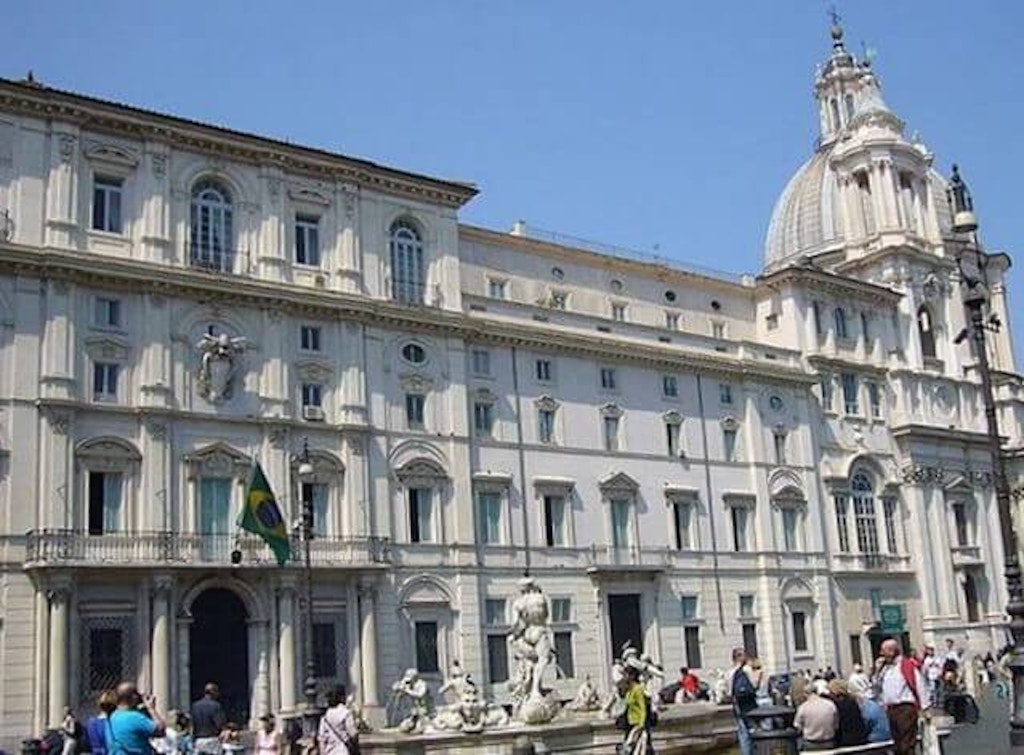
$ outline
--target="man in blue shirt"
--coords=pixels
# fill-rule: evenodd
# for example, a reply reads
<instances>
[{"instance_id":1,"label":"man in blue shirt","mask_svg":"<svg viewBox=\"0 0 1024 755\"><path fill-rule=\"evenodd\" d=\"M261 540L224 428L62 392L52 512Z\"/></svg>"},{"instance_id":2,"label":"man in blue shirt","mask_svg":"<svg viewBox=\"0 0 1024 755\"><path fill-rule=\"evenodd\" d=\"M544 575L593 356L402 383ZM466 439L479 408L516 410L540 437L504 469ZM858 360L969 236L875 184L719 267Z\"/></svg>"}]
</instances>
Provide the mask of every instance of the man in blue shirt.
<instances>
[{"instance_id":1,"label":"man in blue shirt","mask_svg":"<svg viewBox=\"0 0 1024 755\"><path fill-rule=\"evenodd\" d=\"M156 709L155 700L151 695L143 697L132 682L122 682L117 689L117 709L110 715L106 734L107 744L107 752L111 755L152 755L153 749L150 743L150 738L163 736L165 732L165 721Z\"/></svg>"}]
</instances>

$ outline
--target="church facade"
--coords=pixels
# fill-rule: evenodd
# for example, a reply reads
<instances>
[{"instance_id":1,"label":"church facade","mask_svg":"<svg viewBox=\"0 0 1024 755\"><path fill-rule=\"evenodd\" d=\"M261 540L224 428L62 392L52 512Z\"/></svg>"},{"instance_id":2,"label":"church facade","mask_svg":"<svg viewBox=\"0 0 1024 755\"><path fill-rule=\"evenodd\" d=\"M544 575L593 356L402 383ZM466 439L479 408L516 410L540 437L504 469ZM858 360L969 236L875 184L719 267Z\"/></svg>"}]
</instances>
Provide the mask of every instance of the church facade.
<instances>
[{"instance_id":1,"label":"church facade","mask_svg":"<svg viewBox=\"0 0 1024 755\"><path fill-rule=\"evenodd\" d=\"M884 101L874 71L848 53L836 28L831 53L815 79L822 138L786 187L771 218L761 275L732 278L537 236L521 223L506 233L459 223L458 211L477 193L473 187L23 82L0 81L0 728L5 746L60 720L66 705L87 712L99 691L133 677L167 709L183 707L208 680L219 681L234 719L295 712L302 701L303 647L310 640L318 684L344 681L379 719L392 681L410 666L435 681L456 658L499 702L506 694L511 599L524 572L534 576L550 598L561 693L568 698L587 675L606 688L612 655L628 639L672 671L682 664L704 671L727 665L730 647L744 645L773 671L868 662L883 636L904 633L912 643L949 637L976 651L1005 643L1001 544L975 359L954 338L965 324L945 180ZM298 542L287 565L234 525L254 461L263 467L289 524L310 501L314 514L312 607L306 605ZM1001 330L990 337L1000 423L1009 451L1020 450L1024 395L1014 361L1003 277L1010 259L993 253L985 270ZM312 609L312 637L303 636L306 611Z\"/></svg>"}]
</instances>

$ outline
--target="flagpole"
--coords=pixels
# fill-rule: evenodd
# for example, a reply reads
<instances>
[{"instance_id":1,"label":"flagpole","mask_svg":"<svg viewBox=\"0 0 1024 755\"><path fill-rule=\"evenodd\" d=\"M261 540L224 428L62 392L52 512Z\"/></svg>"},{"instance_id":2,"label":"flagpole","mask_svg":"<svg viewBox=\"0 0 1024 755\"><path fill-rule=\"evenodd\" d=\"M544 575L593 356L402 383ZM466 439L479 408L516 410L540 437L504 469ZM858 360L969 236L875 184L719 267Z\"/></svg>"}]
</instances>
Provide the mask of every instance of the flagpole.
<instances>
[{"instance_id":1,"label":"flagpole","mask_svg":"<svg viewBox=\"0 0 1024 755\"><path fill-rule=\"evenodd\" d=\"M302 512L300 529L303 545L306 608L303 650L305 658L305 669L304 692L305 702L303 714L304 726L304 734L309 738L315 738L322 713L317 704L317 690L313 649L313 574L311 558L311 542L314 536L313 529L313 500L306 485L300 485ZM304 437L302 451L298 467L298 474L301 481L313 474L313 467L309 456L308 437Z\"/></svg>"}]
</instances>

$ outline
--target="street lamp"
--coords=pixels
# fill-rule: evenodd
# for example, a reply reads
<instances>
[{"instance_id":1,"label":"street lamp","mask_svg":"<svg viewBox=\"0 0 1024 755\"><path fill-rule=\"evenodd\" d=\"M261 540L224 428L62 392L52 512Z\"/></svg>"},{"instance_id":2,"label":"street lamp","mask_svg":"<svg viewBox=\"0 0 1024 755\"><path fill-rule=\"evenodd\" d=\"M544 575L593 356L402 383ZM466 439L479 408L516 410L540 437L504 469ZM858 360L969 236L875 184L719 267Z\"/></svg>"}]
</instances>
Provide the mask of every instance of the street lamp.
<instances>
[{"instance_id":1,"label":"street lamp","mask_svg":"<svg viewBox=\"0 0 1024 755\"><path fill-rule=\"evenodd\" d=\"M1013 681L1013 698L1009 738L1012 747L1024 747L1024 590L1011 509L1011 494L1005 469L986 342L986 331L998 331L999 321L994 315L986 320L985 309L989 301L986 268L990 258L982 249L977 234L978 223L974 214L971 195L954 164L947 195L953 212L953 231L962 237L958 260L961 279L961 293L967 316L967 327L956 339L957 344L970 337L973 344L979 372L987 426L988 443L992 466L1004 557L1004 572L1008 596L1007 612L1013 647L1010 668Z\"/></svg>"},{"instance_id":2,"label":"street lamp","mask_svg":"<svg viewBox=\"0 0 1024 755\"><path fill-rule=\"evenodd\" d=\"M312 493L309 487L301 483L312 477L314 470L309 453L308 438L304 438L301 455L298 460L297 474L300 480L301 512L300 534L303 546L306 606L303 649L305 663L303 727L304 736L311 739L316 737L321 712L317 704L317 690L313 649L313 573L311 559L311 542L314 536L314 518Z\"/></svg>"}]
</instances>

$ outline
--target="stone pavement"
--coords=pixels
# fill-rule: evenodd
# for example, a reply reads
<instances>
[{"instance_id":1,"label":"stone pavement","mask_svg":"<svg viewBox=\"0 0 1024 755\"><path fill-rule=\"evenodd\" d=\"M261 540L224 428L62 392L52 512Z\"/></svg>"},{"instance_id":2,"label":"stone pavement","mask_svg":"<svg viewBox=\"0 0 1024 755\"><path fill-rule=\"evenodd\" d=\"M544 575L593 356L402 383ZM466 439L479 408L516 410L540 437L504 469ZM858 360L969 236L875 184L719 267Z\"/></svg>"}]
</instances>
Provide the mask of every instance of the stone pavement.
<instances>
[{"instance_id":1,"label":"stone pavement","mask_svg":"<svg viewBox=\"0 0 1024 755\"><path fill-rule=\"evenodd\" d=\"M1024 754L1024 748L1013 750L1009 747L1009 701L997 699L992 691L978 697L977 701L981 716L979 724L958 726L947 741L944 755L1000 755L1013 753Z\"/></svg>"}]
</instances>

